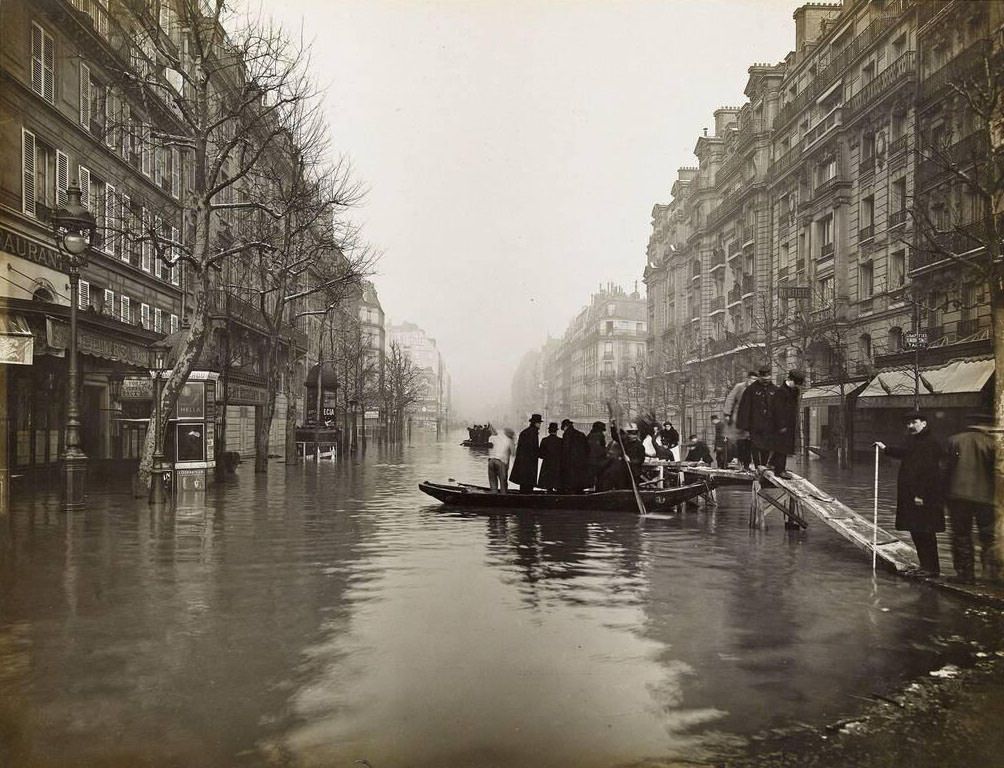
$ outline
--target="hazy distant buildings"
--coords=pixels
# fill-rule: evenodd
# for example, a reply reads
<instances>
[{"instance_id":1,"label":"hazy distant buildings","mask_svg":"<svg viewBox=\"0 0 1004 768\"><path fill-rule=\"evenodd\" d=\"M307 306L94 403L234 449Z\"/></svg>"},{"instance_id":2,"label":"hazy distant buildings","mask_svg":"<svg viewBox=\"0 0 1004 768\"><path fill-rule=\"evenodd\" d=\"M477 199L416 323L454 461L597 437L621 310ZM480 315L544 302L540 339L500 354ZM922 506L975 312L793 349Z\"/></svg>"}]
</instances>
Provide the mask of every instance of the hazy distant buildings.
<instances>
[{"instance_id":1,"label":"hazy distant buildings","mask_svg":"<svg viewBox=\"0 0 1004 768\"><path fill-rule=\"evenodd\" d=\"M416 367L422 370L426 386L424 396L409 408L409 416L414 427L426 427L434 429L448 427L450 419L452 392L452 383L444 361L435 340L427 335L425 331L412 322L404 322L400 324L391 324L388 328L388 343L394 342L409 356Z\"/></svg>"},{"instance_id":2,"label":"hazy distant buildings","mask_svg":"<svg viewBox=\"0 0 1004 768\"><path fill-rule=\"evenodd\" d=\"M526 355L513 380L513 408L519 412L541 412L546 421L559 421L567 416L581 425L608 418L607 402L618 406L634 414L645 406L647 320L645 299L636 290L628 294L622 287L608 283L591 296L589 303L576 315L559 341L550 339L540 350Z\"/></svg>"}]
</instances>

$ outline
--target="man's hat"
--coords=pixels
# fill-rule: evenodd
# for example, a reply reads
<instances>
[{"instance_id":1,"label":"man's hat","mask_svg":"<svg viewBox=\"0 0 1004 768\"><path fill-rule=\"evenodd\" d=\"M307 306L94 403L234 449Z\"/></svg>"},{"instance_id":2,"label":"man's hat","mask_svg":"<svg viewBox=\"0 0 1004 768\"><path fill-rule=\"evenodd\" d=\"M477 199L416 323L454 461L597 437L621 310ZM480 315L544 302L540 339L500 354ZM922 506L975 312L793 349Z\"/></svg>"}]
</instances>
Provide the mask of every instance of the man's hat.
<instances>
[{"instance_id":1,"label":"man's hat","mask_svg":"<svg viewBox=\"0 0 1004 768\"><path fill-rule=\"evenodd\" d=\"M597 421L592 424L592 430L606 431L606 425L601 421Z\"/></svg>"},{"instance_id":2,"label":"man's hat","mask_svg":"<svg viewBox=\"0 0 1004 768\"><path fill-rule=\"evenodd\" d=\"M924 412L919 410L915 410L907 413L907 414L904 420L907 422L915 420L921 420L925 422L929 420L927 414Z\"/></svg>"},{"instance_id":3,"label":"man's hat","mask_svg":"<svg viewBox=\"0 0 1004 768\"><path fill-rule=\"evenodd\" d=\"M771 369L768 367L762 367L758 369L756 376L761 377L769 377L771 374Z\"/></svg>"},{"instance_id":4,"label":"man's hat","mask_svg":"<svg viewBox=\"0 0 1004 768\"><path fill-rule=\"evenodd\" d=\"M796 385L800 386L804 384L805 380L805 376L803 372L796 370L790 370L788 373L788 378L792 380Z\"/></svg>"},{"instance_id":5,"label":"man's hat","mask_svg":"<svg viewBox=\"0 0 1004 768\"><path fill-rule=\"evenodd\" d=\"M574 424L571 419L566 418L561 421L561 427L563 428L567 425L574 426Z\"/></svg>"},{"instance_id":6,"label":"man's hat","mask_svg":"<svg viewBox=\"0 0 1004 768\"><path fill-rule=\"evenodd\" d=\"M558 429L558 424L555 422L550 422L548 425L548 432L551 433L556 432Z\"/></svg>"},{"instance_id":7,"label":"man's hat","mask_svg":"<svg viewBox=\"0 0 1004 768\"><path fill-rule=\"evenodd\" d=\"M757 372L753 370L748 370L747 372L747 376L757 376Z\"/></svg>"},{"instance_id":8,"label":"man's hat","mask_svg":"<svg viewBox=\"0 0 1004 768\"><path fill-rule=\"evenodd\" d=\"M530 423L542 423L543 420L541 415L537 413L533 413L529 419Z\"/></svg>"}]
</instances>

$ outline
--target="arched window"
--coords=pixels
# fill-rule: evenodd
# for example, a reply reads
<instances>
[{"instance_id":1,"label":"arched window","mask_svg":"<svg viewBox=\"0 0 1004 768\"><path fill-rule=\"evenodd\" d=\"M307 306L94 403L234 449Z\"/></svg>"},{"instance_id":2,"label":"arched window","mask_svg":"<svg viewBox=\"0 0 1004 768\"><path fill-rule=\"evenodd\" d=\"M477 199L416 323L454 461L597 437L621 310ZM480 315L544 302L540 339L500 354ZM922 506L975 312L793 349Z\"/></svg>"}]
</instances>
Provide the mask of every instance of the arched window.
<instances>
[{"instance_id":1,"label":"arched window","mask_svg":"<svg viewBox=\"0 0 1004 768\"><path fill-rule=\"evenodd\" d=\"M38 286L34 291L32 295L32 300L41 302L54 303L54 297L51 291L44 286Z\"/></svg>"},{"instance_id":2,"label":"arched window","mask_svg":"<svg viewBox=\"0 0 1004 768\"><path fill-rule=\"evenodd\" d=\"M862 334L859 338L859 352L861 357L864 362L870 362L872 358L872 340L870 334Z\"/></svg>"},{"instance_id":3,"label":"arched window","mask_svg":"<svg viewBox=\"0 0 1004 768\"><path fill-rule=\"evenodd\" d=\"M903 351L903 332L901 328L895 325L894 327L890 328L887 335L887 348L889 353L897 353Z\"/></svg>"}]
</instances>

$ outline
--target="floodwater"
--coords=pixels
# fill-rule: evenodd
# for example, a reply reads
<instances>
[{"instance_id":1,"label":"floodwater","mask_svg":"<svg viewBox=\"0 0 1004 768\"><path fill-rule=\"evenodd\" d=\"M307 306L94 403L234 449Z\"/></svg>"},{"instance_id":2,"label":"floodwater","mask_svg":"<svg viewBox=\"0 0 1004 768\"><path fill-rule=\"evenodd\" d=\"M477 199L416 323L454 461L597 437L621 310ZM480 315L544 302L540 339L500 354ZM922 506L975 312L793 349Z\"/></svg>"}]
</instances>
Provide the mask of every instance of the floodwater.
<instances>
[{"instance_id":1,"label":"floodwater","mask_svg":"<svg viewBox=\"0 0 1004 768\"><path fill-rule=\"evenodd\" d=\"M623 514L474 514L448 510L416 489L422 479L484 482L486 457L459 445L459 435L384 451L371 445L365 456L288 468L275 462L267 476L255 477L246 463L235 478L168 511L154 512L123 485L93 489L91 510L66 516L50 493L17 499L0 526L0 765L15 767L257 766L410 768L504 766L603 768L708 761L768 728L829 722L860 709L862 698L884 694L979 647L996 648L1002 637L1000 621L923 585L880 572L873 580L868 557L818 522L803 532L786 531L775 517L766 532L747 529L748 490L719 490L719 507L692 508L667 520ZM870 471L855 487L869 499Z\"/></svg>"}]
</instances>

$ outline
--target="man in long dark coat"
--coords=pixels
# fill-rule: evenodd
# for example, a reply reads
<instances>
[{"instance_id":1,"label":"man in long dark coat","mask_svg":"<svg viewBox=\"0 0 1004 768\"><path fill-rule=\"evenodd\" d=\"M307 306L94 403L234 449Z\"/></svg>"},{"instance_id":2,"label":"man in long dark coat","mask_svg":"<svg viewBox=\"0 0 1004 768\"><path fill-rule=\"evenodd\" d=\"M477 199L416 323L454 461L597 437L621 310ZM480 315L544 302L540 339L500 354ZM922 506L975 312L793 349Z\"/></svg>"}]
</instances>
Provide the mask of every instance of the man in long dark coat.
<instances>
[{"instance_id":1,"label":"man in long dark coat","mask_svg":"<svg viewBox=\"0 0 1004 768\"><path fill-rule=\"evenodd\" d=\"M599 487L599 477L607 460L606 432L606 425L600 420L593 423L590 433L586 437L589 450L589 458L590 486Z\"/></svg>"},{"instance_id":2,"label":"man in long dark coat","mask_svg":"<svg viewBox=\"0 0 1004 768\"><path fill-rule=\"evenodd\" d=\"M768 455L769 464L777 476L790 479L790 474L786 469L786 458L795 452L797 435L799 388L806 381L802 372L791 370L788 374L781 386L775 388L770 405L773 428L767 439Z\"/></svg>"},{"instance_id":3,"label":"man in long dark coat","mask_svg":"<svg viewBox=\"0 0 1004 768\"><path fill-rule=\"evenodd\" d=\"M575 428L574 424L571 420L566 418L560 423L563 431L561 442L561 491L567 493L576 493L580 492L591 484L589 461L589 446L585 434Z\"/></svg>"},{"instance_id":4,"label":"man in long dark coat","mask_svg":"<svg viewBox=\"0 0 1004 768\"><path fill-rule=\"evenodd\" d=\"M752 465L759 466L767 465L770 453L770 439L774 426L771 409L771 403L776 387L770 380L770 368L765 367L758 370L756 380L747 386L742 395L737 413L736 422L738 429L748 431L751 444Z\"/></svg>"},{"instance_id":5,"label":"man in long dark coat","mask_svg":"<svg viewBox=\"0 0 1004 768\"><path fill-rule=\"evenodd\" d=\"M539 426L542 421L541 414L532 414L529 421L529 425L519 433L513 465L509 480L519 485L521 492L527 493L532 492L536 484L538 472L539 444Z\"/></svg>"},{"instance_id":6,"label":"man in long dark coat","mask_svg":"<svg viewBox=\"0 0 1004 768\"><path fill-rule=\"evenodd\" d=\"M917 551L921 570L924 575L937 576L940 572L936 533L945 531L944 504L944 478L941 465L943 450L929 429L926 415L920 412L908 413L906 424L907 434L906 443L901 447L891 447L878 440L875 444L888 455L901 459L897 482L897 503L895 529L909 531Z\"/></svg>"},{"instance_id":7,"label":"man in long dark coat","mask_svg":"<svg viewBox=\"0 0 1004 768\"><path fill-rule=\"evenodd\" d=\"M558 490L561 486L562 451L563 439L557 435L558 423L552 422L548 426L548 435L541 440L539 447L541 463L537 486L551 492Z\"/></svg>"}]
</instances>

